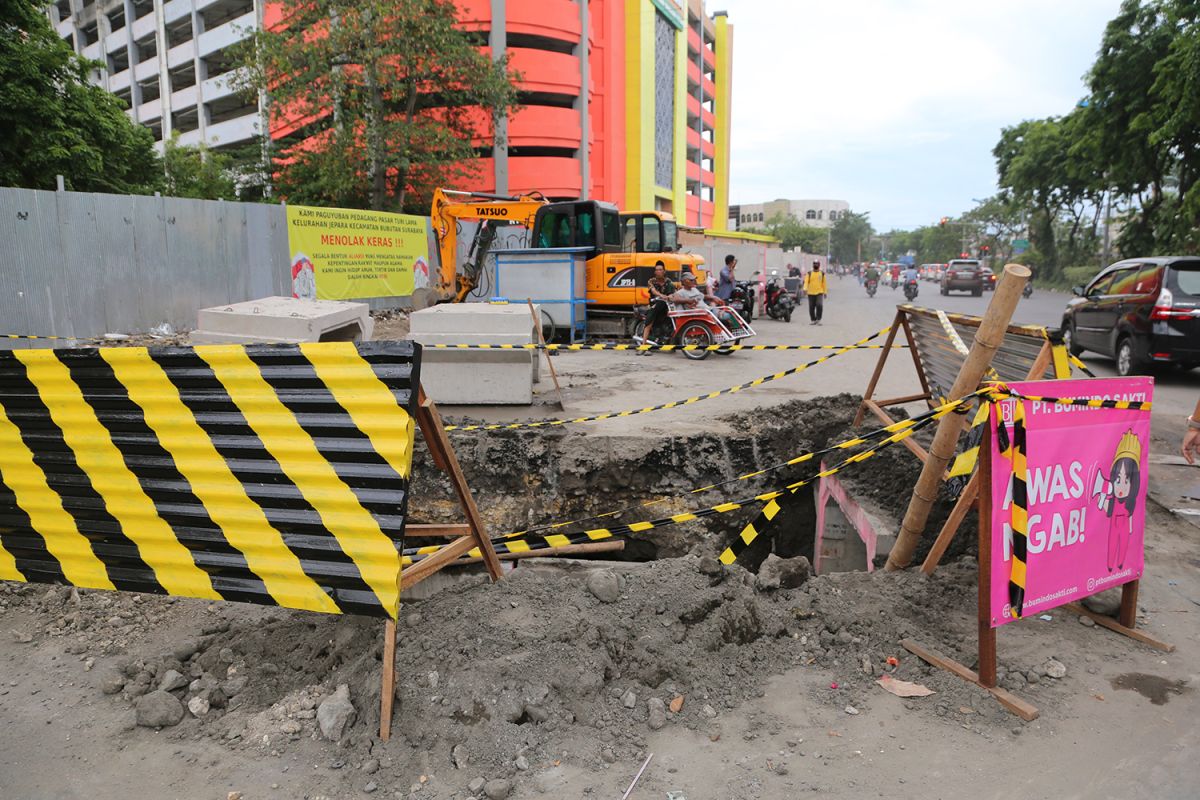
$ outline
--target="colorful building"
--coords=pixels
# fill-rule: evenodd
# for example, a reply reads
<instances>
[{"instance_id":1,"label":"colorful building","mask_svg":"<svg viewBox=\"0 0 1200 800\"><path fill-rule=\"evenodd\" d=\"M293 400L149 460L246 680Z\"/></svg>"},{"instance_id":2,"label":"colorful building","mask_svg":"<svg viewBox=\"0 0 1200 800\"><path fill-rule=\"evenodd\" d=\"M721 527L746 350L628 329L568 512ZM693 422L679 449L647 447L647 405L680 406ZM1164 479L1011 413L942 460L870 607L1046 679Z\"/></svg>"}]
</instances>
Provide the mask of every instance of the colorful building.
<instances>
[{"instance_id":1,"label":"colorful building","mask_svg":"<svg viewBox=\"0 0 1200 800\"><path fill-rule=\"evenodd\" d=\"M732 27L723 13L709 16L702 0L457 0L462 25L485 35L493 57L509 54L511 66L522 74L521 110L502 121L490 147L482 143L476 178L463 188L506 194L537 190L554 199L599 199L630 209L671 211L684 225L724 229L728 216L729 139ZM60 34L84 55L103 63L94 79L130 103L130 116L151 128L160 142L179 132L182 145L203 142L218 148L246 144L263 130L261 108L234 92L225 75L232 67L227 50L271 14L270 3L259 0L58 0L47 8Z\"/></svg>"},{"instance_id":2,"label":"colorful building","mask_svg":"<svg viewBox=\"0 0 1200 800\"><path fill-rule=\"evenodd\" d=\"M614 202L624 209L657 209L671 212L685 225L723 228L728 208L730 66L732 30L725 15L708 16L701 0L555 0L459 0L464 25L487 33L493 55L509 54L512 67L523 74L522 109L508 119L501 144L494 146L469 189L506 194L537 190L553 198L584 198Z\"/></svg>"}]
</instances>

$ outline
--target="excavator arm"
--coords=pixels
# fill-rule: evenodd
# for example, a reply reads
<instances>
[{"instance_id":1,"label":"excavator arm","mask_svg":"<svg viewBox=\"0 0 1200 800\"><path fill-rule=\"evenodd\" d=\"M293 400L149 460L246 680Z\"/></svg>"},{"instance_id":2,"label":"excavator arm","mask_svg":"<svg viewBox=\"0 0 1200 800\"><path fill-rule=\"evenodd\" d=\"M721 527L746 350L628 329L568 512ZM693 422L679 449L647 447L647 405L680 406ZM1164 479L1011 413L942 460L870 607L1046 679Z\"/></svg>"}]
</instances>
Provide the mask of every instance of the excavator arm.
<instances>
[{"instance_id":1,"label":"excavator arm","mask_svg":"<svg viewBox=\"0 0 1200 800\"><path fill-rule=\"evenodd\" d=\"M462 302L478 283L481 269L495 232L492 226L481 226L466 263L459 265L457 255L457 237L461 220L475 220L487 223L514 223L532 228L538 209L548 202L539 194L508 196L443 189L439 188L434 192L431 210L431 221L439 253L440 267L438 293L440 301Z\"/></svg>"}]
</instances>

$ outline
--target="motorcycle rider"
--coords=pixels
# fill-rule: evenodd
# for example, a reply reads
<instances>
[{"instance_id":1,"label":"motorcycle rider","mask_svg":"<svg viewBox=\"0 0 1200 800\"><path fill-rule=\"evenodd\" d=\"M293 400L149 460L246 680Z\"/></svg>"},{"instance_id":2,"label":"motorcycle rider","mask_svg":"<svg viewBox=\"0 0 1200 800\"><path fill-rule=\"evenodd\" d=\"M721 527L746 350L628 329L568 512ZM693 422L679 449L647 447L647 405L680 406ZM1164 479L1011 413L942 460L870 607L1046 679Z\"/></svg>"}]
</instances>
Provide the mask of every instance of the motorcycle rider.
<instances>
[{"instance_id":1,"label":"motorcycle rider","mask_svg":"<svg viewBox=\"0 0 1200 800\"><path fill-rule=\"evenodd\" d=\"M890 269L892 281L892 288L895 289L899 284L901 266L898 264L893 264Z\"/></svg>"},{"instance_id":2,"label":"motorcycle rider","mask_svg":"<svg viewBox=\"0 0 1200 800\"><path fill-rule=\"evenodd\" d=\"M667 277L664 265L658 263L655 267L653 277L647 282L650 304L642 337L643 343L650 343L651 332L656 324L667 317L669 299L676 291L676 287ZM653 350L637 350L634 354L643 355L649 355Z\"/></svg>"},{"instance_id":3,"label":"motorcycle rider","mask_svg":"<svg viewBox=\"0 0 1200 800\"><path fill-rule=\"evenodd\" d=\"M861 282L863 285L867 285L874 281L877 286L880 276L879 271L874 262L872 262L866 266L865 270L862 274Z\"/></svg>"},{"instance_id":4,"label":"motorcycle rider","mask_svg":"<svg viewBox=\"0 0 1200 800\"><path fill-rule=\"evenodd\" d=\"M919 282L919 272L914 265L908 265L901 274L901 283L905 288L906 294L908 285L911 281L914 285L913 291L915 296Z\"/></svg>"}]
</instances>

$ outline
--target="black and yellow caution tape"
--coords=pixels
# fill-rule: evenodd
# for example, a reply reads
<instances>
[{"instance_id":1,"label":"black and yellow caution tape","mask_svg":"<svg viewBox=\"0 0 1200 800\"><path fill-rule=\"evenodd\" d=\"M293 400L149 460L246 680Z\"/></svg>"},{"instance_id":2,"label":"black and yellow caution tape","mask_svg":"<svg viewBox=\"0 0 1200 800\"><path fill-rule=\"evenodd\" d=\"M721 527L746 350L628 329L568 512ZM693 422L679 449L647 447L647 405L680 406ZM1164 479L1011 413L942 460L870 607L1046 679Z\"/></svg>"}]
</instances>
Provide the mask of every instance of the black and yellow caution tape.
<instances>
[{"instance_id":1,"label":"black and yellow caution tape","mask_svg":"<svg viewBox=\"0 0 1200 800\"><path fill-rule=\"evenodd\" d=\"M1000 453L1012 463L1010 511L1011 546L1010 557L1010 571L1008 591L1010 614L1016 620L1022 616L1027 584L1028 524L1027 453L1024 402L1016 397L1013 406L1013 431L1010 439L1004 425L999 425L997 429Z\"/></svg>"},{"instance_id":2,"label":"black and yellow caution tape","mask_svg":"<svg viewBox=\"0 0 1200 800\"><path fill-rule=\"evenodd\" d=\"M834 466L815 473L782 488L692 511L683 512L656 519L566 534L552 534L544 536L528 536L518 539L497 538L492 540L497 553L516 553L605 540L692 521L739 510L775 500L819 479L834 474L851 465L864 461L897 442L912 435L933 421L936 417L930 414L908 428L896 432L871 447L850 456ZM443 544L403 550L402 563L405 567L435 553L444 546ZM466 557L479 557L480 553L477 547L467 553ZM735 553L726 561L728 550L721 557L726 564L737 558ZM735 548L737 553L750 543Z\"/></svg>"},{"instance_id":3,"label":"black and yellow caution tape","mask_svg":"<svg viewBox=\"0 0 1200 800\"><path fill-rule=\"evenodd\" d=\"M947 473L946 480L951 494L955 496L960 493L966 482L977 466L983 427L988 418L989 408L988 404L981 402L972 419L967 439L963 451L956 456Z\"/></svg>"},{"instance_id":4,"label":"black and yellow caution tape","mask_svg":"<svg viewBox=\"0 0 1200 800\"><path fill-rule=\"evenodd\" d=\"M464 344L434 344L422 345L427 349L466 350L478 349L493 350L597 351L659 351L663 352L680 351L807 351L849 349L861 349L872 350L887 349L888 345L876 344L836 345L828 344L797 344L793 345L775 344L724 344L702 345L599 343L585 344L490 344L486 343ZM893 344L890 349L908 349L907 344Z\"/></svg>"},{"instance_id":5,"label":"black and yellow caution tape","mask_svg":"<svg viewBox=\"0 0 1200 800\"><path fill-rule=\"evenodd\" d=\"M446 425L444 430L463 432L547 428L634 416L685 406L752 388L802 372L852 350L859 345L878 337L890 329L884 329L852 344L843 347L825 356L795 367L758 378L748 382L705 394L647 407L574 418L562 419L555 418L520 422L452 425Z\"/></svg>"},{"instance_id":6,"label":"black and yellow caution tape","mask_svg":"<svg viewBox=\"0 0 1200 800\"><path fill-rule=\"evenodd\" d=\"M1067 351L1065 346L1059 346L1066 354L1071 364L1077 368L1087 376L1092 378L1096 377L1081 359Z\"/></svg>"},{"instance_id":7,"label":"black and yellow caution tape","mask_svg":"<svg viewBox=\"0 0 1200 800\"><path fill-rule=\"evenodd\" d=\"M90 340L77 337L61 336L37 335L0 334L0 339L27 340L47 340L70 341L92 341Z\"/></svg>"},{"instance_id":8,"label":"black and yellow caution tape","mask_svg":"<svg viewBox=\"0 0 1200 800\"><path fill-rule=\"evenodd\" d=\"M820 478L835 474L850 465L862 462L953 411L961 405L972 401L980 392L928 411L916 417L876 430L826 449L820 453L846 449L867 443L884 432L891 432L890 436L834 465L776 490L766 492L744 499L729 501L699 510L678 513L658 519L565 534L529 535L534 531L583 523L599 517L610 516L618 512L516 532L491 539L498 553L518 553L607 539L727 513L760 504L773 502ZM403 550L404 565L408 565L438 551L442 544ZM743 531L742 545L733 545L738 554L757 534L746 537ZM800 455L789 463L798 463L809 460L818 453ZM694 491L702 491L725 484L714 484ZM478 557L478 550L471 550L468 557ZM742 477L724 483L732 483ZM735 553L729 558L737 559Z\"/></svg>"},{"instance_id":9,"label":"black and yellow caution tape","mask_svg":"<svg viewBox=\"0 0 1200 800\"><path fill-rule=\"evenodd\" d=\"M993 384L988 395L995 399L1015 399L1050 404L1109 409L1151 411L1153 406L1152 401L1140 401L1093 398L1069 398L1029 395L1013 392L1003 384Z\"/></svg>"},{"instance_id":10,"label":"black and yellow caution tape","mask_svg":"<svg viewBox=\"0 0 1200 800\"><path fill-rule=\"evenodd\" d=\"M884 435L899 432L915 426L928 417L939 418L974 400L974 395L937 407L917 416L902 420L819 450L806 452L792 458L728 480L695 488L681 495L655 499L644 503L572 520L544 524L506 534L496 540L540 533L544 531L576 526L679 500L688 495L699 494L810 461L833 452L855 448L868 443Z\"/></svg>"}]
</instances>

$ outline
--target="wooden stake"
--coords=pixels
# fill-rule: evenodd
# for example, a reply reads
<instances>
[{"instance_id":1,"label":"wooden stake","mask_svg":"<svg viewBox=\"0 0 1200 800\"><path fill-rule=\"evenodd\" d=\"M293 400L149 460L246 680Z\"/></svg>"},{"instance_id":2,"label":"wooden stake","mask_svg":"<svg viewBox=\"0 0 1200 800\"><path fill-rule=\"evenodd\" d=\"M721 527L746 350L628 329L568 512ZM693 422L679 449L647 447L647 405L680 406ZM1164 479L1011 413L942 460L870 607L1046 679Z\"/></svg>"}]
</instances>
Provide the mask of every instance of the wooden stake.
<instances>
[{"instance_id":1,"label":"wooden stake","mask_svg":"<svg viewBox=\"0 0 1200 800\"><path fill-rule=\"evenodd\" d=\"M1028 722L1038 718L1039 712L1036 707L1002 688L982 686L978 675L974 671L934 650L925 647L911 639L904 639L899 642L903 647L931 665L950 672L967 681L980 686L990 693L1005 708Z\"/></svg>"},{"instance_id":2,"label":"wooden stake","mask_svg":"<svg viewBox=\"0 0 1200 800\"><path fill-rule=\"evenodd\" d=\"M864 403L859 409L853 423L853 427L857 428L861 425L867 408L865 402L873 397L874 392L897 335L902 326L904 311L897 311L890 330L871 378L863 395ZM909 345L911 349L913 344L910 338Z\"/></svg>"},{"instance_id":3,"label":"wooden stake","mask_svg":"<svg viewBox=\"0 0 1200 800\"><path fill-rule=\"evenodd\" d=\"M542 351L545 355L546 361L556 390L557 398L557 403L560 410L565 410L561 388L558 381L555 368L549 351L545 349L545 341L540 320L533 306L531 299L527 298L527 302L537 335L539 343L543 346Z\"/></svg>"},{"instance_id":4,"label":"wooden stake","mask_svg":"<svg viewBox=\"0 0 1200 800\"><path fill-rule=\"evenodd\" d=\"M886 570L903 569L909 565L924 529L943 474L954 453L961 428L961 420L955 415L947 415L940 420L924 466L915 487L896 542L887 560ZM947 399L955 401L976 390L1003 338L1021 295L1021 290L1031 274L1028 267L1009 263L1005 268L974 338L973 344Z\"/></svg>"},{"instance_id":5,"label":"wooden stake","mask_svg":"<svg viewBox=\"0 0 1200 800\"><path fill-rule=\"evenodd\" d=\"M1094 612L1079 603L1065 604L1065 609L1092 619L1096 624L1145 644L1160 651L1170 653L1176 650L1174 645L1154 638L1140 630L1124 625L1117 620L1105 615ZM1135 581L1130 584L1124 584L1125 587L1139 583ZM1124 587L1123 588L1123 602L1126 595ZM1136 588L1133 593L1136 597Z\"/></svg>"},{"instance_id":6,"label":"wooden stake","mask_svg":"<svg viewBox=\"0 0 1200 800\"><path fill-rule=\"evenodd\" d=\"M990 617L991 591L992 531L991 519L992 505L991 433L990 423L986 423L981 441L977 475L979 479L978 526L978 574L977 616L979 684L990 690L996 686L996 632Z\"/></svg>"}]
</instances>

